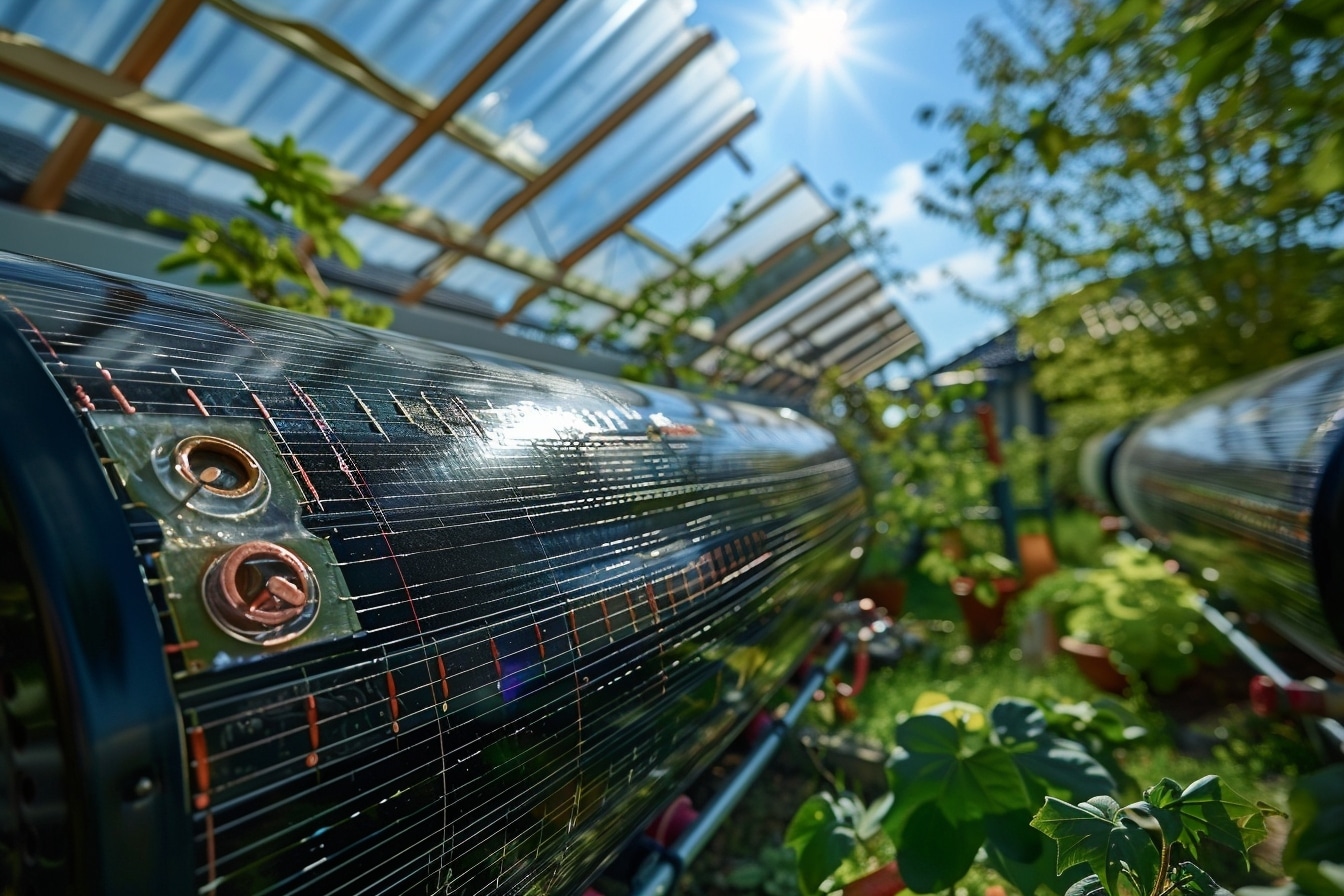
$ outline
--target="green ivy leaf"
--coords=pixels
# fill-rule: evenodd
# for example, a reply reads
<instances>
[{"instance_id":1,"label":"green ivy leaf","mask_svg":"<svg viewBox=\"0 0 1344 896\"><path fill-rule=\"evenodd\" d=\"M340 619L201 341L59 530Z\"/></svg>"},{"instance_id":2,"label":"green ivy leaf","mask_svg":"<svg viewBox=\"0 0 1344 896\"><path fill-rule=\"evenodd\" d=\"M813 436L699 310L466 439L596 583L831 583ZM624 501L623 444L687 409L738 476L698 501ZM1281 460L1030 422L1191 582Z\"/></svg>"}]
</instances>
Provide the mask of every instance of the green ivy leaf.
<instances>
[{"instance_id":1,"label":"green ivy leaf","mask_svg":"<svg viewBox=\"0 0 1344 896\"><path fill-rule=\"evenodd\" d=\"M1049 796L1032 821L1032 825L1058 843L1056 868L1060 873L1078 864L1087 864L1104 882L1108 893L1115 894L1121 873L1130 876L1145 894L1152 891L1160 856L1147 833L1124 820L1118 802L1108 797L1095 797L1075 806Z\"/></svg>"}]
</instances>

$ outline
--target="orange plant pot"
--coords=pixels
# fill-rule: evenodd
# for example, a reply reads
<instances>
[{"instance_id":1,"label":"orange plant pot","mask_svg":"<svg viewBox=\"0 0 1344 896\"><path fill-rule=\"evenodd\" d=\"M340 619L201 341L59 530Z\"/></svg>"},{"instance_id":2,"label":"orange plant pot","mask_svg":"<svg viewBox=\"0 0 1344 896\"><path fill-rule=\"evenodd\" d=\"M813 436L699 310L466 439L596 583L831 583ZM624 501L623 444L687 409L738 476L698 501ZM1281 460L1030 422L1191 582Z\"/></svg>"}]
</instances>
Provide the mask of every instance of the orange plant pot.
<instances>
[{"instance_id":1,"label":"orange plant pot","mask_svg":"<svg viewBox=\"0 0 1344 896\"><path fill-rule=\"evenodd\" d=\"M968 640L975 645L983 645L994 641L1003 631L1006 607L1022 588L1018 579L1004 578L994 579L992 583L996 593L996 602L988 607L973 594L978 580L970 577L958 577L949 584L958 603L967 626Z\"/></svg>"},{"instance_id":2,"label":"orange plant pot","mask_svg":"<svg viewBox=\"0 0 1344 896\"><path fill-rule=\"evenodd\" d=\"M904 890L907 886L900 875L896 862L893 861L872 872L846 885L842 892L843 896L891 896Z\"/></svg>"},{"instance_id":3,"label":"orange plant pot","mask_svg":"<svg viewBox=\"0 0 1344 896\"><path fill-rule=\"evenodd\" d=\"M1128 688L1128 680L1111 664L1109 647L1087 643L1066 635L1059 639L1060 648L1071 655L1080 673L1099 689L1110 693L1123 694Z\"/></svg>"}]
</instances>

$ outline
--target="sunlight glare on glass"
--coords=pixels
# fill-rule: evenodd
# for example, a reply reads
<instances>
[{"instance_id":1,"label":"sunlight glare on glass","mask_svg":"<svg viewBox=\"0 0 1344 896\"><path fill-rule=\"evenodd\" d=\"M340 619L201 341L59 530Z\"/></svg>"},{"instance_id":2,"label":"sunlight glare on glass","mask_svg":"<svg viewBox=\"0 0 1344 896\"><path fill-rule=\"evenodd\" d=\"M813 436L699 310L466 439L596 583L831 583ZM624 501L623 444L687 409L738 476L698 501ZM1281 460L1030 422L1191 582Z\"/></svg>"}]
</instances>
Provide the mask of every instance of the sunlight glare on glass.
<instances>
[{"instance_id":1,"label":"sunlight glare on glass","mask_svg":"<svg viewBox=\"0 0 1344 896\"><path fill-rule=\"evenodd\" d=\"M847 11L837 4L822 2L812 2L792 10L784 32L785 43L789 56L796 62L810 69L830 68L839 64L848 50Z\"/></svg>"}]
</instances>

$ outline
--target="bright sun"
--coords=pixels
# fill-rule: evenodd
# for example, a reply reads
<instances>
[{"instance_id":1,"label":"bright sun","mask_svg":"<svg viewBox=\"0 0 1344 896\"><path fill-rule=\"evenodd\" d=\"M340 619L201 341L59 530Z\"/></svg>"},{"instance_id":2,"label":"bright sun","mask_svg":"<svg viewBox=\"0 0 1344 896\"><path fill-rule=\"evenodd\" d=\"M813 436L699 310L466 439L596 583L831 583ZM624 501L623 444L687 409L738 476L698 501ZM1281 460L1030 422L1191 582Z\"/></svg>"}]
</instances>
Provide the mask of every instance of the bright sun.
<instances>
[{"instance_id":1,"label":"bright sun","mask_svg":"<svg viewBox=\"0 0 1344 896\"><path fill-rule=\"evenodd\" d=\"M838 66L848 49L847 13L840 5L823 0L815 0L793 10L785 26L784 35L785 46L792 60L810 69L824 69Z\"/></svg>"}]
</instances>

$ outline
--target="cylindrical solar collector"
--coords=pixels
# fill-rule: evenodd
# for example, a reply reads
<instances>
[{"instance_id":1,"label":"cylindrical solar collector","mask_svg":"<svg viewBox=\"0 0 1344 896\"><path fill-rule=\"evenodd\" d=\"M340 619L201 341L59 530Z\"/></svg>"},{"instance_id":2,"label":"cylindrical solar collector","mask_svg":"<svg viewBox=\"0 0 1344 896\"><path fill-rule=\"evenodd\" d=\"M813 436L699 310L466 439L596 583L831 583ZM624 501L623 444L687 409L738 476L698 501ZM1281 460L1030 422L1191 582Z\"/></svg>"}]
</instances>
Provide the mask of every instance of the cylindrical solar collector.
<instances>
[{"instance_id":1,"label":"cylindrical solar collector","mask_svg":"<svg viewBox=\"0 0 1344 896\"><path fill-rule=\"evenodd\" d=\"M0 759L16 788L0 804L0 881L42 892L168 893L575 892L701 768L798 663L821 631L822 602L849 577L865 507L854 468L825 430L791 413L536 369L521 363L197 293L6 255L0 258L0 365L4 372L0 458L3 741Z\"/></svg>"}]
</instances>

